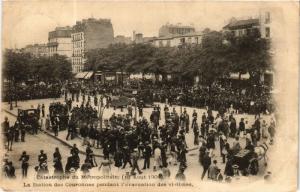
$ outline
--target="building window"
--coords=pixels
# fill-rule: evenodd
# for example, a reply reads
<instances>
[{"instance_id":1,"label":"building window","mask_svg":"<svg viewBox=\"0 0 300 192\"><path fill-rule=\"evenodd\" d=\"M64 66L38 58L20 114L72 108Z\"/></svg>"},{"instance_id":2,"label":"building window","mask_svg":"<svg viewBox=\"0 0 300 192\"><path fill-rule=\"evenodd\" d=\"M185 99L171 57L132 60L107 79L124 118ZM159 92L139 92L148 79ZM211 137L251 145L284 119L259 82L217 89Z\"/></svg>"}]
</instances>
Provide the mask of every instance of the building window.
<instances>
[{"instance_id":1,"label":"building window","mask_svg":"<svg viewBox=\"0 0 300 192\"><path fill-rule=\"evenodd\" d=\"M270 29L271 28L267 27L265 29L265 34L266 38L270 38Z\"/></svg>"},{"instance_id":2,"label":"building window","mask_svg":"<svg viewBox=\"0 0 300 192\"><path fill-rule=\"evenodd\" d=\"M265 15L265 22L266 24L270 23L270 12L266 12Z\"/></svg>"}]
</instances>

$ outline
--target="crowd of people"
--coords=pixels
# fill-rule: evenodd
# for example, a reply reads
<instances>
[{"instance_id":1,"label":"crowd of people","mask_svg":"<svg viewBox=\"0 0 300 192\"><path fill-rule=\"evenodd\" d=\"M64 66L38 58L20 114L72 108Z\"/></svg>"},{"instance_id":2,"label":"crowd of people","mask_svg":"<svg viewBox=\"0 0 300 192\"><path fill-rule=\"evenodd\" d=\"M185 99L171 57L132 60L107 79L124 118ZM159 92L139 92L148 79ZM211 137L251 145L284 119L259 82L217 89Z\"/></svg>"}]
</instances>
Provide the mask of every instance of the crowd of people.
<instances>
[{"instance_id":1,"label":"crowd of people","mask_svg":"<svg viewBox=\"0 0 300 192\"><path fill-rule=\"evenodd\" d=\"M143 169L151 169L154 171L160 171L160 178L165 178L170 172L169 166L178 166L177 179L185 179L184 171L188 166L188 160L186 156L189 148L187 144L186 137L192 131L194 135L194 145L199 147L199 163L203 168L203 172L201 178L203 179L208 171L208 179L215 180L222 180L223 174L227 177L233 177L236 171L233 157L243 149L247 149L254 154L259 142L268 138L272 142L275 132L276 123L274 118L267 124L265 120L261 120L259 116L257 116L253 125L242 117L239 122L235 119L236 111L220 113L214 116L210 107L201 117L201 122L198 126L199 117L196 111L189 115L184 107L182 114L170 106L166 105L163 109L155 105L148 121L140 112L138 121L134 121L131 106L128 106L127 114L113 114L108 120L104 122L104 127L100 130L97 125L83 115L89 114L89 118L94 117L90 114L94 114L97 119L97 110L92 108L87 99L86 103L82 103L81 107L70 108L71 117L68 121L67 127L72 139L74 135L75 130L79 129L79 135L82 139L82 145L86 146L84 163L80 164L79 151L75 143L71 150L64 169L61 162L62 157L57 147L53 155L54 169L54 174L68 174L80 171L84 174L89 174L89 170L95 167L99 167L105 176L110 174L112 164L116 167L125 169L128 163L131 168L130 175L135 175L136 171L141 175ZM46 154L41 150L39 157L39 165L34 168L38 175L49 174ZM26 178L27 172L29 155L24 151L20 158L22 165L22 175ZM5 174L9 177L13 177L14 167L11 161L5 162ZM68 104L69 100L67 100L65 105L54 104L49 107L50 114L56 109L61 107L68 111ZM104 157L99 166L93 150L97 150L101 149ZM218 152L222 158L222 163L226 163L224 171L219 168L217 158ZM242 174L257 174L256 170L246 172L243 170ZM2 125L5 130L9 126L7 119ZM139 159L143 159L143 168L139 167ZM240 139L246 139L246 145L242 146ZM219 152L217 150L216 144L220 145ZM235 141L232 143L228 142L229 138ZM80 123L75 119L85 121ZM164 116L164 121L160 121ZM16 123L13 127L18 127Z\"/></svg>"},{"instance_id":2,"label":"crowd of people","mask_svg":"<svg viewBox=\"0 0 300 192\"><path fill-rule=\"evenodd\" d=\"M128 104L126 113L118 114L114 113L107 119L101 119L101 107L110 108L112 95L123 95L122 88L116 90L118 86L114 84L70 83L60 87L58 93L65 98L65 103L52 103L49 107L49 114L46 114L44 105L37 107L39 116L45 117L46 121L35 125L36 134L38 128L50 130L57 136L60 130L68 129L67 140L79 137L82 141L82 146L86 146L84 162L80 164L79 150L75 144L72 148L64 168L61 161L62 157L57 147L53 153L54 174L69 174L80 171L84 174L88 174L93 167L99 167L105 176L110 174L112 165L124 169L128 164L131 168L130 174L135 175L136 171L140 174L147 169L158 171L161 179L169 177L170 173L170 166L178 166L176 178L185 180L185 171L189 165L187 155L189 148L186 138L189 134L193 134L193 145L199 147L199 163L203 167L202 180L207 173L208 179L218 181L223 180L223 176L232 177L240 172L244 175L251 174L255 175L259 171L253 169L241 170L233 158L245 148L254 158L256 154L255 148L268 139L270 146L273 142L276 128L276 122L274 117L268 122L260 117L261 113L273 113L269 90L263 87L236 89L232 87L215 83L211 87L191 86L158 85L141 81L137 87L150 91L153 102L167 103L162 109L159 105L153 105L152 113L147 118L143 112L143 105L136 106L138 110L138 118L133 115L133 106ZM13 141L18 142L20 134L22 142L25 138L26 128L19 119L11 126L6 118L2 125L8 144L9 151ZM39 157L39 165L34 168L38 175L49 174L46 154L41 149ZM27 176L28 163L30 154L24 151L20 157L23 178ZM175 109L176 104L181 106L189 106L199 108L206 108L206 112L198 114L195 109L191 115L184 107L180 112ZM11 178L15 177L13 162L6 160L4 171L7 177ZM245 113L255 114L255 121L250 123L246 118L236 119L236 116ZM99 165L94 151L102 150L103 159ZM222 170L218 164L224 163L226 167ZM139 159L143 159L143 166L139 167ZM213 115L213 110L217 111L217 115ZM81 104L76 106L75 101ZM130 83L125 86L130 87ZM221 161L216 157L221 157Z\"/></svg>"},{"instance_id":3,"label":"crowd of people","mask_svg":"<svg viewBox=\"0 0 300 192\"><path fill-rule=\"evenodd\" d=\"M59 98L61 94L61 89L62 85L59 83L48 83L50 84L43 83L37 84L39 83L30 83L26 84L16 85L10 87L8 86L4 87L4 90L2 96L2 101L6 102L11 101L16 101L14 100L21 101L30 100L34 99L55 98Z\"/></svg>"},{"instance_id":4,"label":"crowd of people","mask_svg":"<svg viewBox=\"0 0 300 192\"><path fill-rule=\"evenodd\" d=\"M151 81L130 81L122 87L118 85L110 83L104 84L88 82L90 83L81 84L77 83L66 86L66 90L70 92L77 92L79 95L79 89L83 93L91 95L103 94L110 95L127 95L124 90L137 90L136 96L138 100L143 99L148 101L165 103L166 101L171 104L202 108L207 106L214 110L234 108L239 113L259 114L260 113L273 113L275 109L272 100L270 87L268 87L261 85L249 86L251 85L243 86L233 86L233 84L216 82L210 86L188 85L183 86L165 83L156 84Z\"/></svg>"}]
</instances>

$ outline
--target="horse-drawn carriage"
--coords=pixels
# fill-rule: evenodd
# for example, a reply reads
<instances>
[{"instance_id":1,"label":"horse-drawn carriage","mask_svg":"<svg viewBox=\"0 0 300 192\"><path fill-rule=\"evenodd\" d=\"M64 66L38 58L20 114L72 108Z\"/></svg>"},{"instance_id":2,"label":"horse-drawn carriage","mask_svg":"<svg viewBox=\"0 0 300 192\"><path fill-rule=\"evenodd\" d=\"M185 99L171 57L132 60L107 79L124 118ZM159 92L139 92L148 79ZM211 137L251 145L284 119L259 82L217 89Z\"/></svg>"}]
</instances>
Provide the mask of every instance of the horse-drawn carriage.
<instances>
[{"instance_id":1,"label":"horse-drawn carriage","mask_svg":"<svg viewBox=\"0 0 300 192\"><path fill-rule=\"evenodd\" d=\"M24 109L18 109L18 117L17 117L21 124L23 124L27 132L33 132L33 126L39 126L39 122L38 124L39 118L40 120L39 114L37 109L28 109L22 110Z\"/></svg>"},{"instance_id":2,"label":"horse-drawn carriage","mask_svg":"<svg viewBox=\"0 0 300 192\"><path fill-rule=\"evenodd\" d=\"M59 130L65 130L67 128L69 116L68 115L68 108L66 104L63 104L58 102L56 103L51 103L49 107L50 120L52 125L56 123L59 123ZM58 120L58 122L54 122Z\"/></svg>"},{"instance_id":3,"label":"horse-drawn carriage","mask_svg":"<svg viewBox=\"0 0 300 192\"><path fill-rule=\"evenodd\" d=\"M135 88L136 87L128 87L123 89L123 96L130 98L135 98L137 102L137 105L144 108L151 107L153 107L153 94L151 90L149 89L143 89L143 90Z\"/></svg>"},{"instance_id":4,"label":"horse-drawn carriage","mask_svg":"<svg viewBox=\"0 0 300 192\"><path fill-rule=\"evenodd\" d=\"M239 151L233 158L233 166L235 167L245 175L249 174L253 175L257 175L259 171L259 161L262 159L264 159L264 165L267 166L267 158L266 153L268 149L268 147L266 143L264 143L254 148L254 151L252 151L245 149Z\"/></svg>"}]
</instances>

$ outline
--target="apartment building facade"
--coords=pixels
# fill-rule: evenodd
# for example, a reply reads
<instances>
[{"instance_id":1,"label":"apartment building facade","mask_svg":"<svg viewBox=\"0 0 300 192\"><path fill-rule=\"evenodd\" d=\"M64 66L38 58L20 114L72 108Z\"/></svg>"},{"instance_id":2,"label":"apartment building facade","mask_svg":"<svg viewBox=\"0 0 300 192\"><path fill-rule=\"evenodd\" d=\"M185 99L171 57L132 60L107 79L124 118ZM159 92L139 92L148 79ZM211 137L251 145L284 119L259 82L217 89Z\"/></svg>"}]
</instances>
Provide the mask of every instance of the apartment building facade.
<instances>
[{"instance_id":1,"label":"apartment building facade","mask_svg":"<svg viewBox=\"0 0 300 192\"><path fill-rule=\"evenodd\" d=\"M48 53L50 57L56 54L65 56L69 59L71 59L72 53L72 41L71 39L72 27L67 26L65 27L56 27L54 31L49 32L48 37L48 45L47 43L48 49Z\"/></svg>"},{"instance_id":2,"label":"apartment building facade","mask_svg":"<svg viewBox=\"0 0 300 192\"><path fill-rule=\"evenodd\" d=\"M74 24L73 29L71 34L72 44L72 60L71 58L72 66L72 72L77 73L85 70L86 56L86 52L93 49L103 48L107 48L111 44L114 42L114 33L112 24L109 19L98 19L91 18L87 19L83 19L82 21L77 21L75 26Z\"/></svg>"}]
</instances>

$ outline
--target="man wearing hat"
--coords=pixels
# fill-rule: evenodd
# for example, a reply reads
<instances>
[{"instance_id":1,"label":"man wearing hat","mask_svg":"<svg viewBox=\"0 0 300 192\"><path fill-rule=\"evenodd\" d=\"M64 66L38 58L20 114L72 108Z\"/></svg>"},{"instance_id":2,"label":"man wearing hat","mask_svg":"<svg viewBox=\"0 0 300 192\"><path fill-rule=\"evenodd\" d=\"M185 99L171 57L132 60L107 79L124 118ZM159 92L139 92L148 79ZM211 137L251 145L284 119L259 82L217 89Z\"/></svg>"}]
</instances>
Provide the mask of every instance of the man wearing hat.
<instances>
[{"instance_id":1,"label":"man wearing hat","mask_svg":"<svg viewBox=\"0 0 300 192\"><path fill-rule=\"evenodd\" d=\"M4 123L3 121L1 125L2 129L2 132L5 133L7 132L9 128L9 124L8 117L5 117Z\"/></svg>"},{"instance_id":2,"label":"man wearing hat","mask_svg":"<svg viewBox=\"0 0 300 192\"><path fill-rule=\"evenodd\" d=\"M131 175L134 175L135 174L134 170L135 171L136 168L137 170L139 173L140 174L142 174L142 171L140 171L138 163L139 156L138 155L138 150L136 149L134 149L134 152L132 156L132 163L133 161L132 165L133 164L131 172Z\"/></svg>"},{"instance_id":3,"label":"man wearing hat","mask_svg":"<svg viewBox=\"0 0 300 192\"><path fill-rule=\"evenodd\" d=\"M4 169L6 176L6 177L14 179L12 178L16 178L15 173L15 167L13 165L12 161L8 161L6 160L5 164Z\"/></svg>"},{"instance_id":4,"label":"man wearing hat","mask_svg":"<svg viewBox=\"0 0 300 192\"><path fill-rule=\"evenodd\" d=\"M131 158L130 150L129 150L128 146L124 146L123 151L123 159L124 157L123 161L123 165L122 169L124 169L126 166L128 162L130 165L130 167L132 167Z\"/></svg>"},{"instance_id":5,"label":"man wearing hat","mask_svg":"<svg viewBox=\"0 0 300 192\"><path fill-rule=\"evenodd\" d=\"M223 140L224 143L223 144L222 148L221 155L223 159L223 163L225 163L225 157L229 155L230 151L230 146L228 142L226 136Z\"/></svg>"},{"instance_id":6,"label":"man wearing hat","mask_svg":"<svg viewBox=\"0 0 300 192\"><path fill-rule=\"evenodd\" d=\"M203 170L201 178L202 181L211 164L211 157L209 156L209 152L206 152L206 153L203 158L202 162Z\"/></svg>"},{"instance_id":7,"label":"man wearing hat","mask_svg":"<svg viewBox=\"0 0 300 192\"><path fill-rule=\"evenodd\" d=\"M43 165L41 164L47 162L47 156L42 149L41 151L40 149L40 155L38 155L39 166Z\"/></svg>"},{"instance_id":8,"label":"man wearing hat","mask_svg":"<svg viewBox=\"0 0 300 192\"><path fill-rule=\"evenodd\" d=\"M22 174L23 178L26 178L27 176L27 172L29 164L28 163L29 159L29 155L26 154L26 150L25 152L24 150L20 158L19 157L19 161L22 161L21 167L22 169Z\"/></svg>"},{"instance_id":9,"label":"man wearing hat","mask_svg":"<svg viewBox=\"0 0 300 192\"><path fill-rule=\"evenodd\" d=\"M144 165L143 169L149 169L150 167L150 158L152 154L152 149L149 142L147 140L145 143L145 147L143 151L144 161Z\"/></svg>"}]
</instances>

